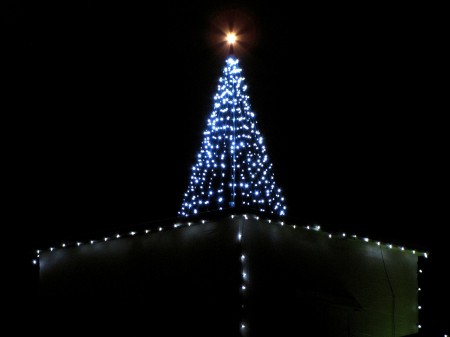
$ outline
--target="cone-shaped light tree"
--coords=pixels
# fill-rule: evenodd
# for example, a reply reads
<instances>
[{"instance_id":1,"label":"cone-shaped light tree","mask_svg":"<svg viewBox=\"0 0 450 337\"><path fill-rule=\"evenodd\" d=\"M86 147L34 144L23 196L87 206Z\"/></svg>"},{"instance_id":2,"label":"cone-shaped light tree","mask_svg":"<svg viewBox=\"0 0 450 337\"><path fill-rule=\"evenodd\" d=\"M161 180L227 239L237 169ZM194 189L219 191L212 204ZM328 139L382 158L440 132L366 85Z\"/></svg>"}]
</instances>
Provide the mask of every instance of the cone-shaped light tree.
<instances>
[{"instance_id":1,"label":"cone-shaped light tree","mask_svg":"<svg viewBox=\"0 0 450 337\"><path fill-rule=\"evenodd\" d=\"M255 114L251 108L247 88L238 59L231 54L226 60L226 64L223 70L223 74L220 78L214 100L213 110L208 120L200 151L197 155L195 165L193 166L188 188L184 196L179 216L187 217L208 211L222 210L227 208L240 207L255 209L259 211L283 216L286 212L285 200L280 189L275 182L272 166L265 147L263 138L258 128Z\"/></svg>"}]
</instances>

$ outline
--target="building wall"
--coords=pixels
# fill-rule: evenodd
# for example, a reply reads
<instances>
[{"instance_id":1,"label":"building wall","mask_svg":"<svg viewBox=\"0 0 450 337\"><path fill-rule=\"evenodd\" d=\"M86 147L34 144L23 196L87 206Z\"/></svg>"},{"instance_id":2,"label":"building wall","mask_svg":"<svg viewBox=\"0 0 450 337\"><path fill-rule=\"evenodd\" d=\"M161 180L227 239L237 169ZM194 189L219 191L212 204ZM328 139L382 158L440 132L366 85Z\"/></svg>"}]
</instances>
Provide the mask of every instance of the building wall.
<instances>
[{"instance_id":1,"label":"building wall","mask_svg":"<svg viewBox=\"0 0 450 337\"><path fill-rule=\"evenodd\" d=\"M378 245L373 242L339 236L329 237L327 233L264 223L250 219L243 222L243 247L248 258L249 292L248 326L251 336L258 336L269 331L273 333L283 331L282 336L297 336L299 331L310 331L310 336L395 336L404 336L417 332L418 305L417 300L417 255L397 248L391 249L385 245Z\"/></svg>"}]
</instances>

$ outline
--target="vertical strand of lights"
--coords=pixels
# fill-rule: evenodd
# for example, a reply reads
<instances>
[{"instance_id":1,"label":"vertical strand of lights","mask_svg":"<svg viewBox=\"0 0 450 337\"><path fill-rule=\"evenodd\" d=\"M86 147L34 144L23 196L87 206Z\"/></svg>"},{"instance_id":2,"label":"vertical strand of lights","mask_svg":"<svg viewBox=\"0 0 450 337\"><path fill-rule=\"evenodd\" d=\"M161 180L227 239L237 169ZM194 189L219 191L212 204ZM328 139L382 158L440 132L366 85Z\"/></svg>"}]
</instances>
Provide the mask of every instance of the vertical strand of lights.
<instances>
[{"instance_id":1,"label":"vertical strand of lights","mask_svg":"<svg viewBox=\"0 0 450 337\"><path fill-rule=\"evenodd\" d=\"M418 271L417 275L418 279L418 308L419 312L417 326L420 331L423 327L423 318L421 301L423 297L421 293L422 289L423 280L423 272L426 266L425 265L425 259L428 259L428 253L423 251L422 256L419 257L418 262ZM413 251L414 255L417 251Z\"/></svg>"},{"instance_id":2,"label":"vertical strand of lights","mask_svg":"<svg viewBox=\"0 0 450 337\"><path fill-rule=\"evenodd\" d=\"M233 169L232 176L232 201L230 202L230 206L234 207L235 206L235 202L236 192L235 193L236 187L236 137L236 121L235 106L232 110L233 114L232 119L233 117L233 134L232 155L232 165Z\"/></svg>"},{"instance_id":3,"label":"vertical strand of lights","mask_svg":"<svg viewBox=\"0 0 450 337\"><path fill-rule=\"evenodd\" d=\"M196 161L193 167L187 190L184 195L179 215L185 217L207 211L220 210L229 207L237 206L253 208L259 211L284 216L286 212L285 200L280 189L275 182L272 164L269 160L262 135L259 131L255 115L250 106L247 88L238 59L233 56L228 56L222 75L218 81L217 91L214 97L213 110L208 119L206 128L200 150L196 157Z\"/></svg>"},{"instance_id":4,"label":"vertical strand of lights","mask_svg":"<svg viewBox=\"0 0 450 337\"><path fill-rule=\"evenodd\" d=\"M247 291L248 283L248 274L246 268L245 269L246 263L246 255L244 249L243 242L244 236L243 238L244 222L248 219L244 214L244 218L240 220L238 230L238 242L240 255L241 271L241 311L240 332L241 336L245 336L248 329L244 316L245 312L245 296Z\"/></svg>"}]
</instances>

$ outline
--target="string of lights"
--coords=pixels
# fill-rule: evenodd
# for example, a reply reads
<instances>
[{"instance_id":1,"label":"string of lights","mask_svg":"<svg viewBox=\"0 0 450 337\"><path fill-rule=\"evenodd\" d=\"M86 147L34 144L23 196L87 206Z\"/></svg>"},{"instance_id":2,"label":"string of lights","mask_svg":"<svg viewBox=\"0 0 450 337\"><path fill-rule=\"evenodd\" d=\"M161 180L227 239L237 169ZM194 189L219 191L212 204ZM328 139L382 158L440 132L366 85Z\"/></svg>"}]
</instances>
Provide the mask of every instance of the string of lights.
<instances>
[{"instance_id":1,"label":"string of lights","mask_svg":"<svg viewBox=\"0 0 450 337\"><path fill-rule=\"evenodd\" d=\"M223 71L223 76L219 78L217 92L214 97L214 108L208 120L201 147L189 181L189 185L183 199L179 216L186 217L213 210L222 210L228 207L240 206L253 208L263 212L284 216L286 212L285 200L280 189L275 182L272 164L269 160L262 136L258 128L256 119L249 102L249 97L246 93L247 88L238 59L233 56L229 56L226 61L226 65Z\"/></svg>"},{"instance_id":2,"label":"string of lights","mask_svg":"<svg viewBox=\"0 0 450 337\"><path fill-rule=\"evenodd\" d=\"M140 231L132 231L120 234L118 233L91 240L81 242L79 241L55 245L46 249L40 249L36 251L36 258L39 258L40 253L47 251L53 252L54 250L75 247L79 247L82 245L93 244L130 237L137 235L147 235L172 229L179 229L195 225L204 224L210 220L203 219L197 222L177 222L170 226L159 227L153 230L147 229ZM329 239L335 238L359 240L368 243L375 243L376 245L386 247L395 250L395 249L427 258L429 257L429 253L407 248L401 245L395 245L391 243L385 243L365 237L358 236L354 234L349 236L345 233L331 233L321 230L321 225L309 225L301 226L293 224L287 224L283 221L275 220L268 218L264 220L270 224L278 225L282 227L315 231L327 235ZM250 220L251 217L256 220L260 220L260 216L243 214L242 216L244 220ZM238 232L238 239L240 240L242 236L241 232ZM37 260L33 258L33 264L37 264ZM231 215L231 218L234 218L241 215ZM422 273L421 269L418 273Z\"/></svg>"},{"instance_id":3,"label":"string of lights","mask_svg":"<svg viewBox=\"0 0 450 337\"><path fill-rule=\"evenodd\" d=\"M230 215L232 219L239 216L244 220L260 220L272 225L280 226L289 230L297 230L314 231L321 235L325 235L328 239L343 240L354 240L362 242L366 244L375 244L381 248L385 248L389 250L397 250L402 252L424 257L427 260L430 253L407 248L402 245L395 245L391 243L386 243L379 241L370 239L367 237L354 235L348 235L345 233L331 233L322 230L320 225L309 225L301 226L294 224L288 224L283 221L268 218L262 219L258 215L250 214L243 214L241 215ZM157 228L132 231L128 231L123 233L117 233L85 241L66 242L43 249L36 250L36 256L32 261L32 265L39 266L39 259L42 252L53 252L60 249L77 248L86 245L92 245L113 240L119 240L139 235L148 235L157 234L164 231L171 230L181 229L192 226L204 224L213 220L202 219L198 221L187 222L183 221L174 223L169 226L161 226ZM248 286L248 274L246 270L246 255L242 250L240 258L242 276L241 291L243 300ZM238 230L237 241L242 248L243 231L241 225ZM245 322L241 322L240 329L242 336L248 328ZM423 267L418 270L418 275L423 275L424 270ZM416 325L420 329L424 328L420 322ZM421 305L417 305L419 310L423 309ZM422 287L418 287L418 292L422 291ZM241 305L244 306L244 300Z\"/></svg>"},{"instance_id":4,"label":"string of lights","mask_svg":"<svg viewBox=\"0 0 450 337\"><path fill-rule=\"evenodd\" d=\"M245 262L246 255L244 251L243 237L244 223L242 222L239 224L238 241L240 249L240 258L242 283L241 288L242 302L241 307L242 315L243 319L240 324L240 331L242 336L245 336L246 329L248 329L244 319L245 313L245 297L248 285L248 274L246 270L246 260ZM248 220L247 215L244 215L244 220Z\"/></svg>"}]
</instances>

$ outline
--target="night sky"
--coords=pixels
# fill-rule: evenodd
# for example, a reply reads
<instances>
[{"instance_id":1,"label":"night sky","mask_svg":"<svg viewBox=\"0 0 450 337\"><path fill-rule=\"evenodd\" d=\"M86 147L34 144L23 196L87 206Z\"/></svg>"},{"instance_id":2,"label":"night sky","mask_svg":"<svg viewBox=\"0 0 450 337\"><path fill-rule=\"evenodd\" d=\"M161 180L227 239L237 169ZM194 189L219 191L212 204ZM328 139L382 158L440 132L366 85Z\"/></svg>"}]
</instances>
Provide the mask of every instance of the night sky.
<instances>
[{"instance_id":1,"label":"night sky","mask_svg":"<svg viewBox=\"0 0 450 337\"><path fill-rule=\"evenodd\" d=\"M196 2L166 1L156 6L151 2L106 2L78 1L72 4L40 4L10 1L6 7L7 49L17 52L16 82L19 95L13 106L20 153L16 172L20 177L20 197L25 199L24 218L30 225L31 248L42 248L85 233L176 217L212 106L212 100L226 55L219 31L231 27L237 30L244 41L236 48L249 88L250 101L274 166L275 179L285 192L289 217L301 224L317 223L329 231L345 231L431 252L432 277L434 305L441 305L449 292L439 274L445 269L443 229L448 226L448 200L445 181L448 132L443 121L442 88L443 43L441 38L443 27L439 9L415 7L374 7L367 5L314 5L284 2L203 5ZM445 324L440 310L433 314L436 324Z\"/></svg>"}]
</instances>

